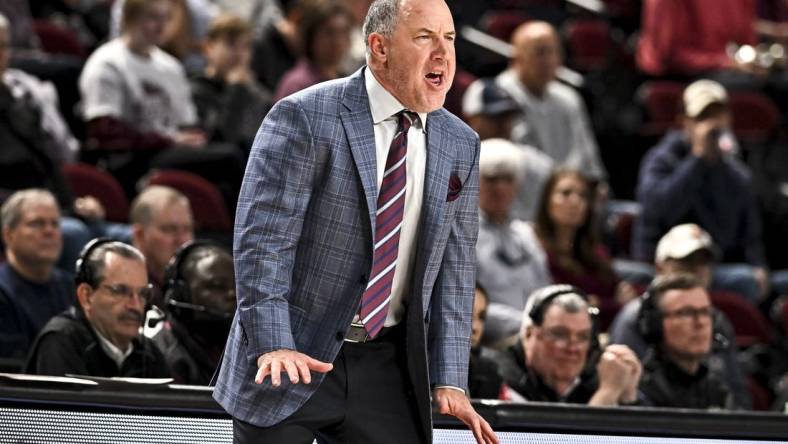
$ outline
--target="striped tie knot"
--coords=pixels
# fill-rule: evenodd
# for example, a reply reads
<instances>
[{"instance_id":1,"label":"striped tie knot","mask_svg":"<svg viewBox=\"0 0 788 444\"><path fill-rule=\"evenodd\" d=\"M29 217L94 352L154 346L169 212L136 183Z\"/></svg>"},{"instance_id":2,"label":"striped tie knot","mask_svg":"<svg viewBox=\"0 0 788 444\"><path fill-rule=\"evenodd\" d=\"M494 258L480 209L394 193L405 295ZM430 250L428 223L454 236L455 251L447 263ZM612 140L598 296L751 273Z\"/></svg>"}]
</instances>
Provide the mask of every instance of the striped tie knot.
<instances>
[{"instance_id":1,"label":"striped tie knot","mask_svg":"<svg viewBox=\"0 0 788 444\"><path fill-rule=\"evenodd\" d=\"M414 122L418 121L419 117L418 114L408 110L403 110L398 113L398 133L400 130L406 134Z\"/></svg>"}]
</instances>

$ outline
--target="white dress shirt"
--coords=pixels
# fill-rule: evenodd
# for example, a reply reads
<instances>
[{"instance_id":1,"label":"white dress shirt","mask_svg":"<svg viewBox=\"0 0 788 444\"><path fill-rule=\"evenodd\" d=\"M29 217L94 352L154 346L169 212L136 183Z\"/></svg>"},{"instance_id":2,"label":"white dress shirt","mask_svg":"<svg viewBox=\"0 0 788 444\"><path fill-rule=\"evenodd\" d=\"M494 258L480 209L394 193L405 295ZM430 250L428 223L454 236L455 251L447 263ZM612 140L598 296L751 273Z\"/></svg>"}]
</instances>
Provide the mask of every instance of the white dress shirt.
<instances>
[{"instance_id":1,"label":"white dress shirt","mask_svg":"<svg viewBox=\"0 0 788 444\"><path fill-rule=\"evenodd\" d=\"M123 362L126 360L133 350L133 343L130 343L125 351L122 350L102 335L95 327L93 330L98 338L100 346L105 353L115 362L119 370L122 369Z\"/></svg>"},{"instance_id":2,"label":"white dress shirt","mask_svg":"<svg viewBox=\"0 0 788 444\"><path fill-rule=\"evenodd\" d=\"M403 219L400 236L398 253L392 285L392 289L385 326L395 325L403 318L404 312L403 301L409 290L418 236L426 166L426 125L427 113L418 113L419 121L413 123L407 135L408 143L406 162L406 188ZM368 95L374 128L376 150L377 176L376 184L379 190L382 183L388 153L397 129L397 113L406 108L382 86L374 76L369 68L365 68L365 84Z\"/></svg>"}]
</instances>

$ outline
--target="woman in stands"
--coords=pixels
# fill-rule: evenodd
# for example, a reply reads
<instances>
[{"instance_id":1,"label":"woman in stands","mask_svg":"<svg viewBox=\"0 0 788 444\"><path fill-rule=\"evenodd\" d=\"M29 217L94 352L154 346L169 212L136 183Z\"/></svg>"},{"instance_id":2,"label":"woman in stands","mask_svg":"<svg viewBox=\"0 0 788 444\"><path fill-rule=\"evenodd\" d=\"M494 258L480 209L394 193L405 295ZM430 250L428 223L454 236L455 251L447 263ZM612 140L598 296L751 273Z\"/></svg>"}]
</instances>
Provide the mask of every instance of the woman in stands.
<instances>
[{"instance_id":1,"label":"woman in stands","mask_svg":"<svg viewBox=\"0 0 788 444\"><path fill-rule=\"evenodd\" d=\"M544 187L538 208L535 223L535 231L547 255L549 270L555 283L563 283L577 286L590 295L592 300L600 309L600 327L605 330L622 304L635 297L636 293L629 284L620 280L613 271L608 251L599 239L596 228L592 202L593 191L590 182L577 170L560 169L553 173Z\"/></svg>"}]
</instances>

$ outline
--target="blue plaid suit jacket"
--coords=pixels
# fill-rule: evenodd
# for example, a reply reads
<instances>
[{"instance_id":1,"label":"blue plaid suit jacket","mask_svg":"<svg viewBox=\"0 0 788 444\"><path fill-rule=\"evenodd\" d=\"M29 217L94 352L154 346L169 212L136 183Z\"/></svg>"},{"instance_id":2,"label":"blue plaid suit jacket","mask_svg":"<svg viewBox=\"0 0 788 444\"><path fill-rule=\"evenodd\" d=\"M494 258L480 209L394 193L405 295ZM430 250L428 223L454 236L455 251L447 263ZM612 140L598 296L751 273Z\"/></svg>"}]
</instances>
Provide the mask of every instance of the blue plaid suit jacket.
<instances>
[{"instance_id":1,"label":"blue plaid suit jacket","mask_svg":"<svg viewBox=\"0 0 788 444\"><path fill-rule=\"evenodd\" d=\"M284 377L280 388L271 387L269 378L261 385L254 384L258 356L277 349L295 349L322 361L333 362L343 342L344 335L358 307L371 267L377 191L374 131L362 69L350 77L317 85L279 101L265 119L254 141L237 207L234 243L238 306L215 387L214 398L234 417L261 427L273 426L297 410L314 392L324 377L316 374L311 384L292 384ZM408 296L408 342L409 370L417 390L420 413L430 427L429 386L446 385L466 388L474 282L475 244L478 228L478 136L455 116L442 109L427 115L427 161L422 214L411 292ZM457 179L461 184L460 197L456 197Z\"/></svg>"}]
</instances>

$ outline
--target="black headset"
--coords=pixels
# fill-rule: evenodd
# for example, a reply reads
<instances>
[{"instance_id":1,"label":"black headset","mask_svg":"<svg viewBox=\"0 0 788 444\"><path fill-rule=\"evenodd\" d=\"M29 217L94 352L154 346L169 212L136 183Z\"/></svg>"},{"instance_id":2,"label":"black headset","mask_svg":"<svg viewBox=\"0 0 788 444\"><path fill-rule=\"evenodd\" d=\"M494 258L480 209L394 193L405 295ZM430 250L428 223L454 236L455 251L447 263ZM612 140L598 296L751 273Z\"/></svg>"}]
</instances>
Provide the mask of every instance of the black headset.
<instances>
[{"instance_id":1,"label":"black headset","mask_svg":"<svg viewBox=\"0 0 788 444\"><path fill-rule=\"evenodd\" d=\"M588 313L591 319L592 327L589 351L591 353L599 348L598 327L598 319L599 311L597 307L591 305L587 294L579 288L571 285L563 284L554 284L536 290L529 298L535 298L528 315L531 320L533 325L541 326L544 319L545 312L553 300L560 296L570 294L574 294L582 298L588 305Z\"/></svg>"},{"instance_id":2,"label":"black headset","mask_svg":"<svg viewBox=\"0 0 788 444\"><path fill-rule=\"evenodd\" d=\"M656 298L652 283L641 297L641 305L638 313L637 322L637 330L643 337L648 344L658 344L662 341L663 335L663 327L662 323L663 317L656 300Z\"/></svg>"},{"instance_id":3,"label":"black headset","mask_svg":"<svg viewBox=\"0 0 788 444\"><path fill-rule=\"evenodd\" d=\"M183 265L191 254L196 250L200 248L215 248L220 250L224 249L218 243L207 240L195 240L187 243L180 247L171 259L165 269L163 291L164 305L173 317L182 320L189 320L193 318L194 312L202 312L216 317L225 318L225 315L213 312L203 305L193 303L189 286L183 276Z\"/></svg>"},{"instance_id":4,"label":"black headset","mask_svg":"<svg viewBox=\"0 0 788 444\"><path fill-rule=\"evenodd\" d=\"M637 323L637 330L648 344L658 345L662 342L664 334L663 325L663 316L661 311L658 306L657 299L652 283L641 297L641 305L638 312ZM720 328L720 321L715 310L712 316L712 346L713 350L723 350L728 348L732 341L725 335L724 330Z\"/></svg>"},{"instance_id":5,"label":"black headset","mask_svg":"<svg viewBox=\"0 0 788 444\"><path fill-rule=\"evenodd\" d=\"M117 242L117 240L105 237L99 237L88 242L81 251L75 263L75 285L78 286L83 283L94 286L96 277L92 268L87 265L91 254L99 247L108 243Z\"/></svg>"}]
</instances>

